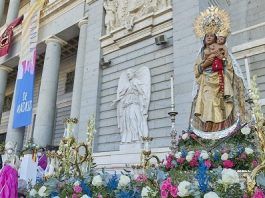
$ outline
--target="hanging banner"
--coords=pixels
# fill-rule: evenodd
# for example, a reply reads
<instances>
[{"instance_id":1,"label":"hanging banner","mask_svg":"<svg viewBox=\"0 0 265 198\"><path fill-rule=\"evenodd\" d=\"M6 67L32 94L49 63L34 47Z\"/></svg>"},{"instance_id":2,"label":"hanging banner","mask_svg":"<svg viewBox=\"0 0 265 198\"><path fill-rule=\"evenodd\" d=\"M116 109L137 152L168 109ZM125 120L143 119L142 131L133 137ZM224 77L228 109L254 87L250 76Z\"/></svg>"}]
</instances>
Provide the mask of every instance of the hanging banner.
<instances>
[{"instance_id":1,"label":"hanging banner","mask_svg":"<svg viewBox=\"0 0 265 198\"><path fill-rule=\"evenodd\" d=\"M44 3L44 0L36 0L31 6L28 13L25 17L22 26L21 46L20 57L17 76L15 94L14 118L13 121L13 128L17 128L30 125L32 121L32 113L33 103L34 87L36 56L37 55L36 50L38 38L39 23L40 17L40 11Z\"/></svg>"},{"instance_id":2,"label":"hanging banner","mask_svg":"<svg viewBox=\"0 0 265 198\"><path fill-rule=\"evenodd\" d=\"M11 24L10 23L0 37L0 57L7 55L11 46L12 39L13 35L13 29L17 26L21 24L23 20L23 16L16 18Z\"/></svg>"}]
</instances>

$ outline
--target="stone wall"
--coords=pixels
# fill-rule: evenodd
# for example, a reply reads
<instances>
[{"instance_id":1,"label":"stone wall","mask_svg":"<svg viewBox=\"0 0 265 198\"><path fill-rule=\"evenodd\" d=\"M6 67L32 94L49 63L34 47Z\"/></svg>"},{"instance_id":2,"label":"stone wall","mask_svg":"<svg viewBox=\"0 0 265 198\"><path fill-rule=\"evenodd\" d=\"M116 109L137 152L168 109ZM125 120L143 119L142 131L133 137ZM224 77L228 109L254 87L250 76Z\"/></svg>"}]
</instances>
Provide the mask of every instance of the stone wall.
<instances>
[{"instance_id":1,"label":"stone wall","mask_svg":"<svg viewBox=\"0 0 265 198\"><path fill-rule=\"evenodd\" d=\"M97 145L99 151L105 151L118 150L120 142L120 133L117 127L117 111L115 106L111 106L112 101L116 99L118 83L121 73L130 68L136 69L145 66L149 68L151 72L151 100L149 110L148 122L150 135L155 138L152 144L155 147L163 147L168 145L169 141L169 129L170 121L168 117L168 113L170 109L170 77L173 73L173 42L172 31L164 33L168 39L168 44L164 46L159 46L155 44L155 38L153 37L142 41L138 43L114 52L104 56L105 60L111 60L111 65L102 71L102 76L100 98L100 112L98 133L99 135Z\"/></svg>"}]
</instances>

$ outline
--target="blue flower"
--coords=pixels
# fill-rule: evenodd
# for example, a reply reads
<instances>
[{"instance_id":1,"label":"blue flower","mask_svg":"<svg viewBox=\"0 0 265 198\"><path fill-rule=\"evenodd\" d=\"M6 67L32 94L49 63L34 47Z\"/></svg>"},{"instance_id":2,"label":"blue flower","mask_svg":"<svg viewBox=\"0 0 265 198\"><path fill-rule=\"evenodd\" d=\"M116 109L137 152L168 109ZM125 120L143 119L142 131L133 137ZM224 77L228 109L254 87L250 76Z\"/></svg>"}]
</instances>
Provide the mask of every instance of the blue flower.
<instances>
[{"instance_id":1,"label":"blue flower","mask_svg":"<svg viewBox=\"0 0 265 198\"><path fill-rule=\"evenodd\" d=\"M220 158L220 154L216 151L215 151L213 156L213 160L216 161L218 161Z\"/></svg>"},{"instance_id":2,"label":"blue flower","mask_svg":"<svg viewBox=\"0 0 265 198\"><path fill-rule=\"evenodd\" d=\"M84 193L89 196L92 197L92 193L88 185L83 181L82 180L80 185Z\"/></svg>"},{"instance_id":3,"label":"blue flower","mask_svg":"<svg viewBox=\"0 0 265 198\"><path fill-rule=\"evenodd\" d=\"M122 191L117 194L117 198L140 198L141 196L139 192L137 191Z\"/></svg>"},{"instance_id":4,"label":"blue flower","mask_svg":"<svg viewBox=\"0 0 265 198\"><path fill-rule=\"evenodd\" d=\"M119 180L117 175L115 171L115 174L113 175L112 176L107 183L107 188L111 191L113 191L117 189Z\"/></svg>"},{"instance_id":5,"label":"blue flower","mask_svg":"<svg viewBox=\"0 0 265 198\"><path fill-rule=\"evenodd\" d=\"M186 157L188 152L187 151L184 147L181 151L182 158L183 156L185 158Z\"/></svg>"},{"instance_id":6,"label":"blue flower","mask_svg":"<svg viewBox=\"0 0 265 198\"><path fill-rule=\"evenodd\" d=\"M199 184L199 187L202 192L206 193L208 189L209 177L207 174L208 169L203 160L199 160L199 165L197 173L196 178Z\"/></svg>"}]
</instances>

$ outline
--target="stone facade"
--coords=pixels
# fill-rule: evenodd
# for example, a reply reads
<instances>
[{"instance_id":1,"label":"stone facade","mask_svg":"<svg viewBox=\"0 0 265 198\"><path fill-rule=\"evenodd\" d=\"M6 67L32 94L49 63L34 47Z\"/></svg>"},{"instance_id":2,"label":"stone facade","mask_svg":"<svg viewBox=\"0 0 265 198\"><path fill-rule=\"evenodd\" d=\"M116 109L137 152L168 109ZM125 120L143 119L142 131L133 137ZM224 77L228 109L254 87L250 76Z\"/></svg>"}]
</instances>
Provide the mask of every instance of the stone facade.
<instances>
[{"instance_id":1,"label":"stone facade","mask_svg":"<svg viewBox=\"0 0 265 198\"><path fill-rule=\"evenodd\" d=\"M134 20L131 29L126 25L113 28L106 32L104 4L104 0L70 1L57 0L49 3L42 11L38 47L39 60L45 60L45 41L52 37L64 42L62 46L58 85L56 89L56 107L52 111L55 115L52 134L48 143L58 145L63 133L63 119L71 115L77 115L79 121L77 137L81 141L85 139L88 118L92 115L96 116L97 133L95 138L94 149L99 161L110 159L112 155L121 156L125 153L119 153L120 139L120 134L117 124L117 118L116 107L110 105L114 99L115 101L120 74L130 68L136 69L145 66L151 70L151 98L148 121L149 133L154 139L152 146L158 153L166 151L170 143L170 120L168 116L170 109L170 76L174 76L175 97L176 109L179 113L176 122L177 130L187 129L192 99L193 77L193 65L197 54L201 46L201 41L195 37L193 30L193 20L199 13L211 4L217 5L229 11L232 23L232 33L228 42L229 47L242 67L244 73L244 61L247 56L250 65L251 75L256 75L261 94L261 99L265 99L265 39L264 35L265 25L265 2L261 0L250 1L246 0L237 0L233 1L225 0L174 0L166 7L148 12ZM15 29L14 40L9 55L0 59L0 64L13 70L7 71L8 79L5 88L5 95L9 96L13 92L21 38L21 26ZM34 114L37 112L43 67L43 61L39 61L36 73L34 107ZM67 73L74 71L77 66L79 70L75 75L75 79L82 78L74 87L77 91L65 93L65 85ZM9 112L3 112L0 128L0 134L8 133L7 127L9 118ZM163 45L156 45L155 38L160 35L164 35L168 42ZM26 12L25 6L29 6L28 1L22 1L20 13ZM7 15L9 5L7 3L0 12L3 16ZM80 104L78 109L71 107L73 94L77 94L73 104ZM24 137L24 143L27 139L31 127L26 127ZM83 44L81 49L77 48L78 39L82 39ZM86 21L83 31L80 31L84 20ZM18 9L14 6L11 10Z\"/></svg>"}]
</instances>

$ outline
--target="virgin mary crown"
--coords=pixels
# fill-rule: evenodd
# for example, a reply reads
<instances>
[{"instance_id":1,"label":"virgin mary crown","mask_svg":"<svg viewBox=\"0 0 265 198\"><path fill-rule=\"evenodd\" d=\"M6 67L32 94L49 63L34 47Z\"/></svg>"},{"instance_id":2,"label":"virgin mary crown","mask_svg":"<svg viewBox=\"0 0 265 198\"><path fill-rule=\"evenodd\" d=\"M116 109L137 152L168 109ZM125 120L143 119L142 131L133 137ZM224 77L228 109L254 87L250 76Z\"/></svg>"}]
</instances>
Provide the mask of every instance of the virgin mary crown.
<instances>
[{"instance_id":1,"label":"virgin mary crown","mask_svg":"<svg viewBox=\"0 0 265 198\"><path fill-rule=\"evenodd\" d=\"M201 12L199 16L195 19L194 26L194 30L197 37L203 37L207 34L212 34L221 35L227 37L230 31L230 21L229 14L224 10L220 9L216 6L212 6L208 8L203 12Z\"/></svg>"}]
</instances>

